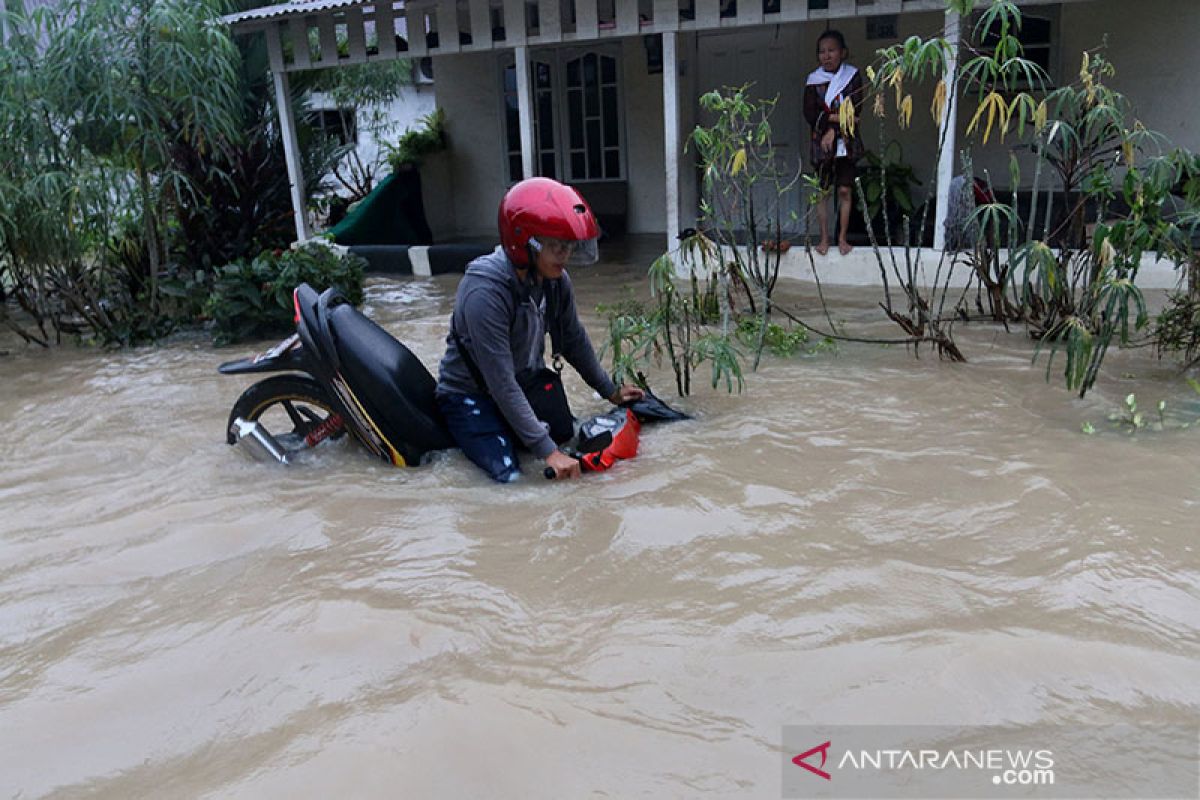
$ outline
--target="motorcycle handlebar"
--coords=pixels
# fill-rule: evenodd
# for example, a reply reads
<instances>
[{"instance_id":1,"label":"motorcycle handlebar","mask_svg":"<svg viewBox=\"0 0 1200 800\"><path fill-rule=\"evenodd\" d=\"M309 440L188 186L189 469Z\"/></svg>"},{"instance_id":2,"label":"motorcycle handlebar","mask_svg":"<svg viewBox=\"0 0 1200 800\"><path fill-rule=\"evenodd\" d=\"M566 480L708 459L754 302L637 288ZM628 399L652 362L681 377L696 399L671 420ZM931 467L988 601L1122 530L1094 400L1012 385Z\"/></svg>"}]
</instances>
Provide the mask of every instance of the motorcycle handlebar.
<instances>
[{"instance_id":1,"label":"motorcycle handlebar","mask_svg":"<svg viewBox=\"0 0 1200 800\"><path fill-rule=\"evenodd\" d=\"M546 480L555 480L557 476L556 470L550 466L546 466L543 470L543 475ZM583 464L583 460L581 455L575 452L565 452L565 454L574 459L579 463L582 471Z\"/></svg>"}]
</instances>

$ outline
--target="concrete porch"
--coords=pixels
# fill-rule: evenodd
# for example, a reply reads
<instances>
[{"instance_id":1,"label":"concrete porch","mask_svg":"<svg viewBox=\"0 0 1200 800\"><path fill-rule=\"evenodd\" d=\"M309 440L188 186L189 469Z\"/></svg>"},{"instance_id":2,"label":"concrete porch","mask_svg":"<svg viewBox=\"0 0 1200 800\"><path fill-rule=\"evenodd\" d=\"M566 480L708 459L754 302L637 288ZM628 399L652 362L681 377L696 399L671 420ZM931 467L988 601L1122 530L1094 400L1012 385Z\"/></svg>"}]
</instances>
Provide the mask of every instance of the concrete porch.
<instances>
[{"instance_id":1,"label":"concrete porch","mask_svg":"<svg viewBox=\"0 0 1200 800\"><path fill-rule=\"evenodd\" d=\"M814 283L818 279L824 285L854 287L882 286L880 260L886 269L889 281L895 281L893 268L906 275L906 251L903 247L881 248L878 253L869 246L857 247L845 257L834 251L822 257L802 244L794 244L780 259L780 278ZM644 276L651 263L663 253L663 236L655 234L629 234L601 242L599 264L586 270L598 269L631 281ZM930 248L914 248L908 252L916 266L915 270L926 285L945 280L945 270L950 269L950 287L966 287L971 276L970 268L960 258L952 266L952 256L947 255L942 263L943 252ZM1152 254L1143 257L1136 283L1140 289L1168 290L1178 287L1182 273L1171 262L1158 259ZM943 272L938 276L939 261Z\"/></svg>"}]
</instances>

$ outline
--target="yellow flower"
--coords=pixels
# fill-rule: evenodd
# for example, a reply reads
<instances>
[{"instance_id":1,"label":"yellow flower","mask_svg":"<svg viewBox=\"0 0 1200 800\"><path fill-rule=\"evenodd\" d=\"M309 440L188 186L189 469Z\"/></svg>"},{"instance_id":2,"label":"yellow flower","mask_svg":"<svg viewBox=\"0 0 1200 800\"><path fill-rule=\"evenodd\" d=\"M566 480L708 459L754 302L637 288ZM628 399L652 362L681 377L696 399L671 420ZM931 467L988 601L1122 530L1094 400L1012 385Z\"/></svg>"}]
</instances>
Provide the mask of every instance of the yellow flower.
<instances>
[{"instance_id":1,"label":"yellow flower","mask_svg":"<svg viewBox=\"0 0 1200 800\"><path fill-rule=\"evenodd\" d=\"M940 127L947 102L947 86L944 79L938 82L935 89L933 100L931 106L931 113L936 124Z\"/></svg>"},{"instance_id":2,"label":"yellow flower","mask_svg":"<svg viewBox=\"0 0 1200 800\"><path fill-rule=\"evenodd\" d=\"M853 101L846 100L839 105L839 124L842 131L846 136L853 136L856 125L856 110Z\"/></svg>"}]
</instances>

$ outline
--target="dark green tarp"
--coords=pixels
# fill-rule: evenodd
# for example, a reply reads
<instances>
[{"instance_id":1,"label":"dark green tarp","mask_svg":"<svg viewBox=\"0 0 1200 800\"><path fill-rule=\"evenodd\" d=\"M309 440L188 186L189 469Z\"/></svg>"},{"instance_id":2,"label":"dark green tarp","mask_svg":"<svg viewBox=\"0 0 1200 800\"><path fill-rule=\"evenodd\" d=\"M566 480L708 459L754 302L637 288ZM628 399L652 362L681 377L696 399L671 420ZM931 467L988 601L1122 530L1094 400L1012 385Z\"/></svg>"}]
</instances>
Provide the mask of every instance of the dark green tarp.
<instances>
[{"instance_id":1,"label":"dark green tarp","mask_svg":"<svg viewBox=\"0 0 1200 800\"><path fill-rule=\"evenodd\" d=\"M340 222L330 230L337 245L429 245L433 243L432 233L424 213L419 172L413 170L388 175Z\"/></svg>"}]
</instances>

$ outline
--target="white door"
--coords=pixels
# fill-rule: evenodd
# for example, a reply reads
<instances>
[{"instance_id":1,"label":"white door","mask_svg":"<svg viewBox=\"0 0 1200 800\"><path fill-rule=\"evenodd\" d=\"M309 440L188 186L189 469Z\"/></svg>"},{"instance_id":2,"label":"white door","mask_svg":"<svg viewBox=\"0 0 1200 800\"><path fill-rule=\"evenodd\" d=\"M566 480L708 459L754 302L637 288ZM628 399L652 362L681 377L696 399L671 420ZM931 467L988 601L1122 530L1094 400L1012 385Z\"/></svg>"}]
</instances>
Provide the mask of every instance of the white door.
<instances>
[{"instance_id":1,"label":"white door","mask_svg":"<svg viewBox=\"0 0 1200 800\"><path fill-rule=\"evenodd\" d=\"M783 176L794 177L801 164L803 135L802 110L805 68L800 47L798 26L776 26L745 31L719 32L698 37L697 97L711 89L752 83L751 95L756 99L779 98L770 120L778 165ZM798 181L780 202L783 230L788 233L805 233L802 184ZM774 188L763 184L756 194L756 207L770 207ZM698 124L711 124L710 115L697 108Z\"/></svg>"}]
</instances>

